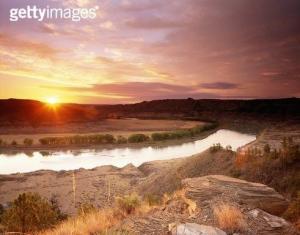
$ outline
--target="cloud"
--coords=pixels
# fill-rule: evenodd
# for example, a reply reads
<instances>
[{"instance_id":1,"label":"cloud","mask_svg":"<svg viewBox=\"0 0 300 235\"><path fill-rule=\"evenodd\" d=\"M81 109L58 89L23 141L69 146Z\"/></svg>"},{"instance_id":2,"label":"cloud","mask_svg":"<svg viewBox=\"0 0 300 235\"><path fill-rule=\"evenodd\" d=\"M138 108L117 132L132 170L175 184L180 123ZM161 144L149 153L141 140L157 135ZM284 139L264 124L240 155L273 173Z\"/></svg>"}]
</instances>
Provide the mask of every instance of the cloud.
<instances>
[{"instance_id":1,"label":"cloud","mask_svg":"<svg viewBox=\"0 0 300 235\"><path fill-rule=\"evenodd\" d=\"M126 25L132 28L139 29L147 30L164 29L176 28L182 26L182 25L180 22L174 21L167 19L160 18L160 17L153 16L148 18L142 17L133 19L125 22Z\"/></svg>"},{"instance_id":2,"label":"cloud","mask_svg":"<svg viewBox=\"0 0 300 235\"><path fill-rule=\"evenodd\" d=\"M40 57L47 58L51 58L58 54L58 53L62 51L53 47L52 47L45 43L26 39L20 39L15 37L10 34L8 34L0 33L0 47L2 47L4 51L5 50L11 51L12 50L16 50L22 53L27 53L36 55Z\"/></svg>"},{"instance_id":3,"label":"cloud","mask_svg":"<svg viewBox=\"0 0 300 235\"><path fill-rule=\"evenodd\" d=\"M95 0L62 0L64 1L56 0L51 0L54 2L62 2L63 5L67 7L86 7L95 6L95 5L97 1Z\"/></svg>"},{"instance_id":4,"label":"cloud","mask_svg":"<svg viewBox=\"0 0 300 235\"><path fill-rule=\"evenodd\" d=\"M133 0L122 0L120 6L120 10L122 11L135 12L139 12L155 10L160 9L165 5L167 5L167 3L163 1L153 0L146 0L142 1L138 0L131 1Z\"/></svg>"},{"instance_id":5,"label":"cloud","mask_svg":"<svg viewBox=\"0 0 300 235\"><path fill-rule=\"evenodd\" d=\"M32 76L53 81L61 81L76 86L93 86L87 92L97 100L102 91L108 94L124 94L114 99L121 101L121 96L126 100L161 97L197 96L202 97L252 97L299 96L300 78L300 31L299 27L300 17L300 0L278 0L275 5L273 0L200 0L171 1L151 0L122 0L118 1L104 0L70 0L64 1L44 0L43 3L61 7L63 3L72 6L99 5L100 13L96 20L79 22L63 21L42 22L24 21L8 25L5 16L12 4L12 0L1 0L0 19L1 32L8 32L0 34L0 52L1 68L10 68L10 72L20 74L18 68ZM18 7L24 5L18 2Z\"/></svg>"},{"instance_id":6,"label":"cloud","mask_svg":"<svg viewBox=\"0 0 300 235\"><path fill-rule=\"evenodd\" d=\"M239 85L234 83L226 82L216 82L212 83L202 83L199 85L203 88L210 89L235 89L239 87Z\"/></svg>"},{"instance_id":7,"label":"cloud","mask_svg":"<svg viewBox=\"0 0 300 235\"><path fill-rule=\"evenodd\" d=\"M42 32L52 34L58 34L58 30L55 24L49 23L43 23L43 25L42 23L40 27L42 31Z\"/></svg>"},{"instance_id":8,"label":"cloud","mask_svg":"<svg viewBox=\"0 0 300 235\"><path fill-rule=\"evenodd\" d=\"M163 99L177 99L190 97L195 98L221 98L217 94L198 91L198 89L194 87L185 86L179 85L173 85L164 83L154 82L129 82L125 83L98 84L96 84L90 87L83 88L81 87L48 87L46 88L59 89L66 91L73 92L77 92L82 94L87 93L91 94L91 92L96 96L99 94L112 97L117 97L114 99L121 100L128 102L132 102L148 100Z\"/></svg>"},{"instance_id":9,"label":"cloud","mask_svg":"<svg viewBox=\"0 0 300 235\"><path fill-rule=\"evenodd\" d=\"M113 22L108 20L109 21L106 21L100 24L100 27L104 29L111 30L116 30L116 27Z\"/></svg>"}]
</instances>

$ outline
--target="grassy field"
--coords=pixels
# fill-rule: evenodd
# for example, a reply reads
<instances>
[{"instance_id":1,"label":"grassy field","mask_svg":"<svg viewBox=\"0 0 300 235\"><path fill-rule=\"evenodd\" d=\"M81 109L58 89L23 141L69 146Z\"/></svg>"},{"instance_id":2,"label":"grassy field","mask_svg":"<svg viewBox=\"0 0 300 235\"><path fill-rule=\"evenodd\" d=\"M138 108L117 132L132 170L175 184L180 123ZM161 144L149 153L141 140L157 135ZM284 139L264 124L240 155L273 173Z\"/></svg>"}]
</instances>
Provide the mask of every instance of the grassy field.
<instances>
[{"instance_id":1,"label":"grassy field","mask_svg":"<svg viewBox=\"0 0 300 235\"><path fill-rule=\"evenodd\" d=\"M19 147L24 145L23 142L25 138L33 140L32 146L39 146L39 140L43 138L54 137L67 137L77 135L83 135L81 136L100 134L110 134L116 137L121 136L127 138L133 134L138 133L142 133L150 137L152 133L158 133L170 131L183 130L194 128L196 126L204 126L205 122L178 120L151 120L129 119L108 119L97 122L70 124L58 126L42 126L38 128L34 128L29 126L23 127L10 127L8 128L0 127L0 139L6 143L6 145L11 146L12 142L16 142Z\"/></svg>"}]
</instances>

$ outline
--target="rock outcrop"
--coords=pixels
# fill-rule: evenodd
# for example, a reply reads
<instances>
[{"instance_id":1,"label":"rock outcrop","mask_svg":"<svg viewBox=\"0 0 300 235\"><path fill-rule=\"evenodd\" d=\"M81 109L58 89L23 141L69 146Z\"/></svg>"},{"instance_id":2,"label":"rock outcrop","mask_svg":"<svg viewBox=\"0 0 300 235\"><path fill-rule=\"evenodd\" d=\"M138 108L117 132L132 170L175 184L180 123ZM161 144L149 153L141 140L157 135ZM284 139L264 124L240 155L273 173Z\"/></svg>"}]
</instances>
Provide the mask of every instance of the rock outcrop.
<instances>
[{"instance_id":1,"label":"rock outcrop","mask_svg":"<svg viewBox=\"0 0 300 235\"><path fill-rule=\"evenodd\" d=\"M145 215L133 217L126 219L120 227L125 228L135 234L174 234L178 235L185 234L193 235L195 234L210 235L214 234L219 235L231 234L235 233L241 235L280 235L284 234L291 235L298 234L292 225L283 219L275 215L283 212L287 206L287 201L273 189L262 184L259 184L220 175L207 175L209 176L194 178L189 178L182 181L182 190L178 191L166 201L163 206L154 209ZM243 227L230 228L222 227L216 216L214 208L220 203L224 205L229 205L242 213L243 221Z\"/></svg>"},{"instance_id":2,"label":"rock outcrop","mask_svg":"<svg viewBox=\"0 0 300 235\"><path fill-rule=\"evenodd\" d=\"M203 177L193 178L186 179L182 181L187 197L195 201L199 207L203 207L208 205L212 203L212 201L224 200L233 201L239 204L244 204L248 207L261 209L271 214L276 215L280 215L288 208L288 203L283 196L278 193L273 189L265 185L246 181L221 175L211 175Z\"/></svg>"},{"instance_id":3,"label":"rock outcrop","mask_svg":"<svg viewBox=\"0 0 300 235\"><path fill-rule=\"evenodd\" d=\"M227 234L223 231L217 228L211 226L201 225L193 223L186 223L184 224L180 224L172 228L170 232L171 232L172 235L225 235Z\"/></svg>"}]
</instances>

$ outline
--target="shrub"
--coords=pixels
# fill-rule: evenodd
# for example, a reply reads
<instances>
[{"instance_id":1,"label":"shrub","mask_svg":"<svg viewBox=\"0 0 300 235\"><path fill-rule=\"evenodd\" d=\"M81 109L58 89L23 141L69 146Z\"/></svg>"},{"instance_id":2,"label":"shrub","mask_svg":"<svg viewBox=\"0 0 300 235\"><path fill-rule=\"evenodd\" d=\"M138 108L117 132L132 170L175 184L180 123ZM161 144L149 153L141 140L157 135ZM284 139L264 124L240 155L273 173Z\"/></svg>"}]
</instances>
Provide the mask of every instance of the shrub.
<instances>
[{"instance_id":1,"label":"shrub","mask_svg":"<svg viewBox=\"0 0 300 235\"><path fill-rule=\"evenodd\" d=\"M300 213L300 191L298 191L297 196L294 200L291 201L287 210L284 214L284 217L289 220L293 222L297 222L298 219L299 221Z\"/></svg>"},{"instance_id":2,"label":"shrub","mask_svg":"<svg viewBox=\"0 0 300 235\"><path fill-rule=\"evenodd\" d=\"M225 149L227 150L225 151L232 151L232 146L231 145L227 145Z\"/></svg>"},{"instance_id":3,"label":"shrub","mask_svg":"<svg viewBox=\"0 0 300 235\"><path fill-rule=\"evenodd\" d=\"M159 205L161 202L161 198L159 196L151 194L147 194L144 199L146 203L150 206L152 206Z\"/></svg>"},{"instance_id":4,"label":"shrub","mask_svg":"<svg viewBox=\"0 0 300 235\"><path fill-rule=\"evenodd\" d=\"M110 134L105 134L104 136L104 140L102 142L106 143L111 144L116 142L116 140L114 136Z\"/></svg>"},{"instance_id":5,"label":"shrub","mask_svg":"<svg viewBox=\"0 0 300 235\"><path fill-rule=\"evenodd\" d=\"M144 134L133 134L129 136L128 141L130 143L139 143L147 141L150 139L149 136L148 136Z\"/></svg>"},{"instance_id":6,"label":"shrub","mask_svg":"<svg viewBox=\"0 0 300 235\"><path fill-rule=\"evenodd\" d=\"M24 144L24 145L28 146L32 146L33 142L33 139L25 138L23 142Z\"/></svg>"},{"instance_id":7,"label":"shrub","mask_svg":"<svg viewBox=\"0 0 300 235\"><path fill-rule=\"evenodd\" d=\"M117 197L116 200L117 205L121 212L126 215L134 213L137 208L140 207L141 203L137 194L133 193L134 194L127 195L123 197Z\"/></svg>"},{"instance_id":8,"label":"shrub","mask_svg":"<svg viewBox=\"0 0 300 235\"><path fill-rule=\"evenodd\" d=\"M213 211L215 218L217 221L221 229L224 229L226 232L231 233L240 232L245 230L247 225L243 215L239 208L236 207L231 205L222 203L222 204L213 207Z\"/></svg>"},{"instance_id":9,"label":"shrub","mask_svg":"<svg viewBox=\"0 0 300 235\"><path fill-rule=\"evenodd\" d=\"M80 207L78 210L78 214L82 216L87 215L85 214L91 213L96 211L96 207L93 204L85 202L86 203L82 203L81 202Z\"/></svg>"},{"instance_id":10,"label":"shrub","mask_svg":"<svg viewBox=\"0 0 300 235\"><path fill-rule=\"evenodd\" d=\"M49 202L35 193L23 193L18 196L18 198L13 201L9 207L4 213L2 217L2 223L6 231L20 232L24 233L37 231L49 228L54 225L58 222L58 216L57 211L54 210Z\"/></svg>"},{"instance_id":11,"label":"shrub","mask_svg":"<svg viewBox=\"0 0 300 235\"><path fill-rule=\"evenodd\" d=\"M64 220L68 218L68 215L64 213L60 210L57 198L57 195L54 194L50 199L50 202L52 210L54 211L57 216L57 220L60 221Z\"/></svg>"},{"instance_id":12,"label":"shrub","mask_svg":"<svg viewBox=\"0 0 300 235\"><path fill-rule=\"evenodd\" d=\"M127 138L123 136L118 136L116 142L119 144L126 144L127 142Z\"/></svg>"},{"instance_id":13,"label":"shrub","mask_svg":"<svg viewBox=\"0 0 300 235\"><path fill-rule=\"evenodd\" d=\"M17 146L18 145L17 141L13 140L11 143L12 146Z\"/></svg>"},{"instance_id":14,"label":"shrub","mask_svg":"<svg viewBox=\"0 0 300 235\"><path fill-rule=\"evenodd\" d=\"M116 140L114 136L110 134L106 134L104 135L78 135L74 136L58 137L47 137L39 139L40 144L45 145L71 145L90 144L111 144L116 142Z\"/></svg>"},{"instance_id":15,"label":"shrub","mask_svg":"<svg viewBox=\"0 0 300 235\"><path fill-rule=\"evenodd\" d=\"M218 144L212 144L214 145L209 148L209 149L211 153L214 153L219 151L223 149L221 145L219 144L221 143L216 143Z\"/></svg>"},{"instance_id":16,"label":"shrub","mask_svg":"<svg viewBox=\"0 0 300 235\"><path fill-rule=\"evenodd\" d=\"M160 141L165 140L169 138L169 134L167 133L152 133L151 138L153 141Z\"/></svg>"}]
</instances>

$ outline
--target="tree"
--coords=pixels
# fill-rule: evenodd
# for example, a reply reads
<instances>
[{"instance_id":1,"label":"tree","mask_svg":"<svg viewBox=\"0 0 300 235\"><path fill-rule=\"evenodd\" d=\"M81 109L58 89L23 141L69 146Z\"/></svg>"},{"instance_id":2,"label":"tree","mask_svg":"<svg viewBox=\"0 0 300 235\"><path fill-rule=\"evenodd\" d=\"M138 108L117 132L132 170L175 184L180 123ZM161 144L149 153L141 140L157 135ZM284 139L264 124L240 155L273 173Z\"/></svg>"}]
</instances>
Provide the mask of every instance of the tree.
<instances>
[{"instance_id":1,"label":"tree","mask_svg":"<svg viewBox=\"0 0 300 235\"><path fill-rule=\"evenodd\" d=\"M33 140L28 138L25 138L23 142L24 144L24 145L28 146L32 146L33 142Z\"/></svg>"},{"instance_id":2,"label":"tree","mask_svg":"<svg viewBox=\"0 0 300 235\"><path fill-rule=\"evenodd\" d=\"M57 211L53 209L53 207L46 199L42 198L39 194L35 193L24 193L19 195L17 199L12 202L9 207L3 214L2 219L2 223L6 231L20 232L24 233L37 231L49 228L54 225L59 221L59 216Z\"/></svg>"}]
</instances>

